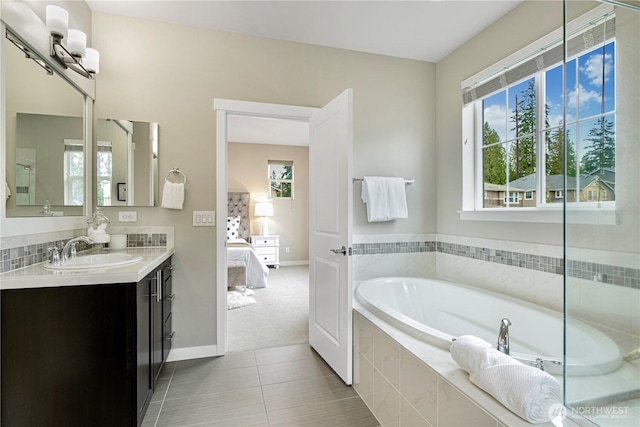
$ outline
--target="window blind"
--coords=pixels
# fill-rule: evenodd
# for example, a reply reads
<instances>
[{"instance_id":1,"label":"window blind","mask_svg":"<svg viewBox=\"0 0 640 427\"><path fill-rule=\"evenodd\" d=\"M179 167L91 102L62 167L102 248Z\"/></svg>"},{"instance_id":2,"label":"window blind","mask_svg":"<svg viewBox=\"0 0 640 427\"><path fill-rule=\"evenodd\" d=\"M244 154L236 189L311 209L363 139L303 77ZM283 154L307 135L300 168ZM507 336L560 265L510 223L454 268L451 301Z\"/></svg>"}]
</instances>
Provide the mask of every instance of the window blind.
<instances>
[{"instance_id":1,"label":"window blind","mask_svg":"<svg viewBox=\"0 0 640 427\"><path fill-rule=\"evenodd\" d=\"M547 49L541 49L539 53L529 57L507 68L503 72L494 75L472 86L462 89L463 103L466 105L525 79L540 71L563 62L564 58L564 44L560 42ZM569 37L566 44L568 59L594 48L599 44L607 42L615 37L615 15L612 13L601 18L600 22L590 24Z\"/></svg>"}]
</instances>

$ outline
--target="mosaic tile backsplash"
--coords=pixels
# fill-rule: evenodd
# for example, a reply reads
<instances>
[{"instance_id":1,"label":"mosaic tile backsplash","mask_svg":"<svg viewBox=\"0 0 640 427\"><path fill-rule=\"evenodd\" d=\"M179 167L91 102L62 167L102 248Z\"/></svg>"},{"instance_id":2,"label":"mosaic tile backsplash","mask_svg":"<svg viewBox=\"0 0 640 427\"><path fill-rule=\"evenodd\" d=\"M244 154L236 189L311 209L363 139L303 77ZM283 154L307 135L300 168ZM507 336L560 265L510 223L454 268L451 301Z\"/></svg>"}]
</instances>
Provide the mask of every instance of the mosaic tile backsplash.
<instances>
[{"instance_id":1,"label":"mosaic tile backsplash","mask_svg":"<svg viewBox=\"0 0 640 427\"><path fill-rule=\"evenodd\" d=\"M393 242L353 244L353 255L369 255L426 252L436 252L522 268L562 275L564 270L564 260L561 258L529 254L520 252L500 250L445 242L427 241L423 242ZM636 289L640 289L640 270L631 268L588 262L567 260L567 276Z\"/></svg>"},{"instance_id":2,"label":"mosaic tile backsplash","mask_svg":"<svg viewBox=\"0 0 640 427\"><path fill-rule=\"evenodd\" d=\"M61 248L70 239L63 239L42 243L5 249L0 249L0 273L14 270L25 267L45 261L49 259L48 248L55 246ZM127 247L133 248L140 247L163 247L167 246L167 234L127 234ZM77 248L79 252L90 248L87 244L80 243Z\"/></svg>"}]
</instances>

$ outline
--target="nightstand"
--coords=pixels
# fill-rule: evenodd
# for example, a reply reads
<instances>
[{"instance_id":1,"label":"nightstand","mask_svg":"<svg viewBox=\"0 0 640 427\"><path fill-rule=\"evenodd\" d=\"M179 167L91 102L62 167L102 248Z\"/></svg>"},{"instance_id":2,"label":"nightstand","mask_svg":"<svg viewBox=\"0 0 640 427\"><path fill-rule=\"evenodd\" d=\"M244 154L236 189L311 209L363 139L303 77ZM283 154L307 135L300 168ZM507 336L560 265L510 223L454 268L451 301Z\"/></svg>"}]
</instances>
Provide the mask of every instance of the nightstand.
<instances>
[{"instance_id":1,"label":"nightstand","mask_svg":"<svg viewBox=\"0 0 640 427\"><path fill-rule=\"evenodd\" d=\"M263 236L258 235L254 236L251 236L251 240L253 247L261 262L266 266L274 266L277 270L279 267L279 236L275 235Z\"/></svg>"}]
</instances>

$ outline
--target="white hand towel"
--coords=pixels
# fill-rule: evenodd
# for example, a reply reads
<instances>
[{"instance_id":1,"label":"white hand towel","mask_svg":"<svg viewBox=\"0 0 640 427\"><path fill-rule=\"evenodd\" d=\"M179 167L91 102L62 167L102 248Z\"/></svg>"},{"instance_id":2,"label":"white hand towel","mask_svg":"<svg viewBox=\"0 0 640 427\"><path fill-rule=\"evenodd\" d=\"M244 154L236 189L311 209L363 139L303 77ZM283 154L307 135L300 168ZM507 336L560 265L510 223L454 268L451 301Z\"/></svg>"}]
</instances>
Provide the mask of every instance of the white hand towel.
<instances>
[{"instance_id":1,"label":"white hand towel","mask_svg":"<svg viewBox=\"0 0 640 427\"><path fill-rule=\"evenodd\" d=\"M7 200L12 194L9 187L7 182L5 180L5 200Z\"/></svg>"},{"instance_id":2,"label":"white hand towel","mask_svg":"<svg viewBox=\"0 0 640 427\"><path fill-rule=\"evenodd\" d=\"M553 376L537 368L525 365L513 358L498 351L485 341L473 336L460 336L452 345L450 349L452 358L466 371L470 374L469 379L473 383L490 394L510 410L527 421L533 423L549 422L551 418L550 408L554 405L561 403L561 395L560 384Z\"/></svg>"},{"instance_id":3,"label":"white hand towel","mask_svg":"<svg viewBox=\"0 0 640 427\"><path fill-rule=\"evenodd\" d=\"M367 206L367 212L368 222L377 222L408 218L408 211L406 199L405 183L404 178L386 177L364 177L362 185L361 197L363 201Z\"/></svg>"},{"instance_id":4,"label":"white hand towel","mask_svg":"<svg viewBox=\"0 0 640 427\"><path fill-rule=\"evenodd\" d=\"M184 197L184 183L173 183L166 180L163 189L162 206L163 208L172 209L176 209L180 210L183 209Z\"/></svg>"}]
</instances>

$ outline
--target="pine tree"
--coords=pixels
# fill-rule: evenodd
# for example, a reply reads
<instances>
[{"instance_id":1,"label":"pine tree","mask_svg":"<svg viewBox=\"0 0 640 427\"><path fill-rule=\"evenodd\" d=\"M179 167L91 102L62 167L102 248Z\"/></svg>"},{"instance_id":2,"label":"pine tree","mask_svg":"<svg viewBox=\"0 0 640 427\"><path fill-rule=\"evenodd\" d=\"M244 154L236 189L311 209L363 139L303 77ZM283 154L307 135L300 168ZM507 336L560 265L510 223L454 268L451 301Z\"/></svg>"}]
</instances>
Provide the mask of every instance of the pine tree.
<instances>
[{"instance_id":1,"label":"pine tree","mask_svg":"<svg viewBox=\"0 0 640 427\"><path fill-rule=\"evenodd\" d=\"M506 184L506 150L502 144L496 144L496 145L489 147L483 149L484 182L495 184ZM500 138L497 132L489 126L489 122L485 122L483 128L483 145L490 145L499 142Z\"/></svg>"},{"instance_id":2,"label":"pine tree","mask_svg":"<svg viewBox=\"0 0 640 427\"><path fill-rule=\"evenodd\" d=\"M517 140L511 144L510 153L510 167L509 180L513 180L536 173L536 96L535 79L530 79L527 84L527 88L524 90L519 99L516 96L516 107L510 121L515 124L511 131L515 131ZM545 122L547 119L547 115L545 111Z\"/></svg>"},{"instance_id":3,"label":"pine tree","mask_svg":"<svg viewBox=\"0 0 640 427\"><path fill-rule=\"evenodd\" d=\"M586 174L606 168L615 168L615 136L614 123L609 121L604 117L600 117L595 124L590 130L585 140L592 144L587 146L581 160L581 173Z\"/></svg>"},{"instance_id":4,"label":"pine tree","mask_svg":"<svg viewBox=\"0 0 640 427\"><path fill-rule=\"evenodd\" d=\"M562 128L559 128L547 135L547 150L545 167L547 175L563 175L565 171L564 161L565 149L566 146L567 158L567 176L576 177L576 158L575 149L567 131L565 146L565 138Z\"/></svg>"}]
</instances>

